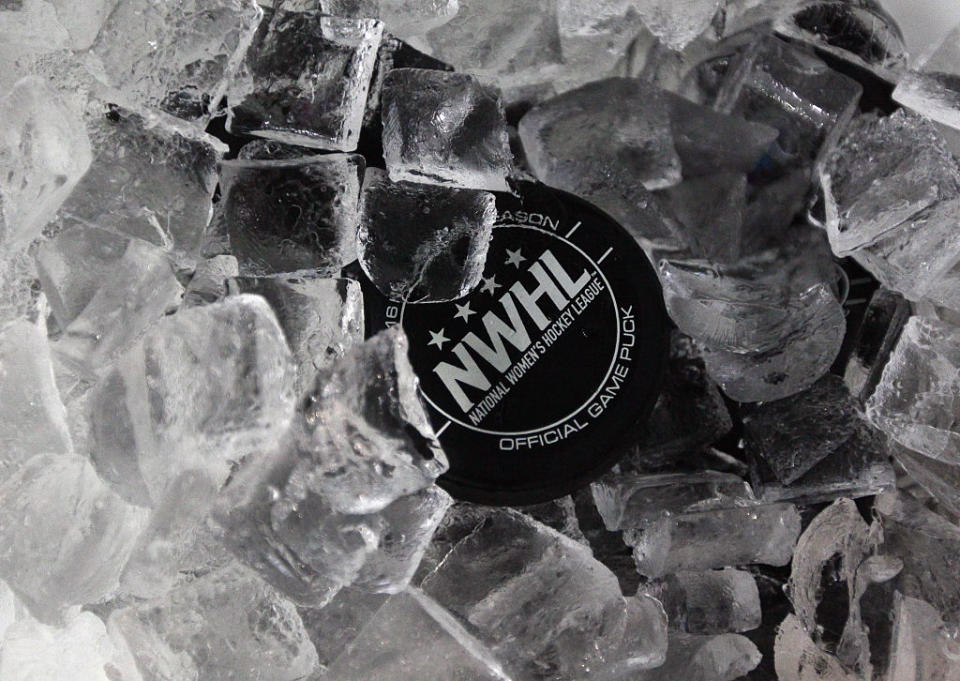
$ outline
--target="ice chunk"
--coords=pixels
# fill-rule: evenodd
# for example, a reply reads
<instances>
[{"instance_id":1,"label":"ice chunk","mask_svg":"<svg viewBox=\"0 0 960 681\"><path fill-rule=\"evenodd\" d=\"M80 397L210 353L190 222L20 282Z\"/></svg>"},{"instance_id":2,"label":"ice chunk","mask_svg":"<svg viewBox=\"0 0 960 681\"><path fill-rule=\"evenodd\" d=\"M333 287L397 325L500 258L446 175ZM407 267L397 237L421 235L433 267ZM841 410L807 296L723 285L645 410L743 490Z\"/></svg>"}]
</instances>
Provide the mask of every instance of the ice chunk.
<instances>
[{"instance_id":1,"label":"ice chunk","mask_svg":"<svg viewBox=\"0 0 960 681\"><path fill-rule=\"evenodd\" d=\"M889 678L896 681L957 681L960 677L960 668L957 664L958 648L957 642L935 608L922 600L898 595L895 605Z\"/></svg>"},{"instance_id":2,"label":"ice chunk","mask_svg":"<svg viewBox=\"0 0 960 681\"><path fill-rule=\"evenodd\" d=\"M381 98L384 155L390 179L396 182L403 180L494 191L507 191L506 177L511 171L512 164L502 103L496 91L482 85L474 76L427 69L400 68L389 71L384 80Z\"/></svg>"},{"instance_id":3,"label":"ice chunk","mask_svg":"<svg viewBox=\"0 0 960 681\"><path fill-rule=\"evenodd\" d=\"M381 170L369 169L366 174L361 201L361 220L357 238L359 262L366 274L382 293L392 298L422 303L458 299L480 284L496 214L494 195L483 191L448 188L402 182L393 184Z\"/></svg>"},{"instance_id":4,"label":"ice chunk","mask_svg":"<svg viewBox=\"0 0 960 681\"><path fill-rule=\"evenodd\" d=\"M895 458L912 480L918 483L941 504L956 515L960 517L960 465L954 465L935 460L901 446L893 446L892 450Z\"/></svg>"},{"instance_id":5,"label":"ice chunk","mask_svg":"<svg viewBox=\"0 0 960 681\"><path fill-rule=\"evenodd\" d=\"M212 212L212 199L218 179L218 164L227 148L223 143L185 123L153 112L128 110L93 100L86 109L85 121L93 150L93 160L88 171L61 208L60 221L63 226L78 225L93 226L120 234L138 237L155 245L189 255L195 255L204 244Z\"/></svg>"},{"instance_id":6,"label":"ice chunk","mask_svg":"<svg viewBox=\"0 0 960 681\"><path fill-rule=\"evenodd\" d=\"M353 154L329 154L282 160L235 160L222 163L221 199L216 220L219 229L229 236L231 254L237 256L243 274L277 274L303 270L336 277L343 266L354 259L361 175L364 167L363 157Z\"/></svg>"},{"instance_id":7,"label":"ice chunk","mask_svg":"<svg viewBox=\"0 0 960 681\"><path fill-rule=\"evenodd\" d=\"M38 454L72 453L72 444L66 421L66 411L57 392L49 347L45 334L35 325L25 321L16 321L0 328L0 444L0 482L12 474L21 463Z\"/></svg>"},{"instance_id":8,"label":"ice chunk","mask_svg":"<svg viewBox=\"0 0 960 681\"><path fill-rule=\"evenodd\" d=\"M298 395L311 385L317 371L328 367L341 358L349 348L362 342L364 334L363 298L359 283L349 279L304 278L275 276L260 278L245 277L230 279L228 286L231 293L248 293L262 296L273 308L293 354L296 367Z\"/></svg>"},{"instance_id":9,"label":"ice chunk","mask_svg":"<svg viewBox=\"0 0 960 681\"><path fill-rule=\"evenodd\" d=\"M662 665L631 677L637 681L675 681L680 678L690 678L705 681L730 681L745 676L759 664L762 655L750 640L741 635L728 633L715 636L702 636L679 633L672 633L668 640L667 659Z\"/></svg>"},{"instance_id":10,"label":"ice chunk","mask_svg":"<svg viewBox=\"0 0 960 681\"><path fill-rule=\"evenodd\" d=\"M636 4L636 10L646 26L672 50L679 51L707 30L723 2L722 0L683 0L679 2L672 0L644 0Z\"/></svg>"},{"instance_id":11,"label":"ice chunk","mask_svg":"<svg viewBox=\"0 0 960 681\"><path fill-rule=\"evenodd\" d=\"M743 235L747 198L747 177L741 173L723 173L688 179L664 191L660 195L665 205L679 220L684 227L685 241L690 244L695 255L719 263L733 263L739 259L743 250Z\"/></svg>"},{"instance_id":12,"label":"ice chunk","mask_svg":"<svg viewBox=\"0 0 960 681\"><path fill-rule=\"evenodd\" d=\"M441 678L459 681L510 681L496 658L450 614L428 597L416 590L412 589L392 597L374 616L357 637L336 660L323 677L327 681L421 681L426 678Z\"/></svg>"},{"instance_id":13,"label":"ice chunk","mask_svg":"<svg viewBox=\"0 0 960 681\"><path fill-rule=\"evenodd\" d=\"M955 368L960 362L960 329L946 322L920 317L910 317L884 370L879 385L867 402L866 411L869 420L902 445L945 463L960 464L960 432L956 429L960 408L960 381Z\"/></svg>"},{"instance_id":14,"label":"ice chunk","mask_svg":"<svg viewBox=\"0 0 960 681\"><path fill-rule=\"evenodd\" d=\"M387 594L373 594L346 586L339 591L329 603L322 607L298 607L298 612L317 652L321 668L325 670L347 647L360 633L377 612L391 596Z\"/></svg>"},{"instance_id":15,"label":"ice chunk","mask_svg":"<svg viewBox=\"0 0 960 681\"><path fill-rule=\"evenodd\" d=\"M425 592L471 625L514 677L539 676L538 670L549 669L556 678L581 678L587 670L618 664L626 633L632 642L629 666L634 671L661 663L663 658L663 619L640 616L644 629L626 632L627 608L615 576L592 557L589 549L513 511L490 511L467 537L461 540L422 584ZM537 617L528 617L533 609Z\"/></svg>"},{"instance_id":16,"label":"ice chunk","mask_svg":"<svg viewBox=\"0 0 960 681\"><path fill-rule=\"evenodd\" d=\"M133 548L136 538L147 522L147 512L127 504L100 481L91 465L84 459L71 455L43 455L34 457L0 487L0 575L29 607L33 615L46 622L56 622L66 607L105 600L116 591L120 572Z\"/></svg>"},{"instance_id":17,"label":"ice chunk","mask_svg":"<svg viewBox=\"0 0 960 681\"><path fill-rule=\"evenodd\" d=\"M159 681L178 681L182 679L201 679L212 681L234 681L241 678L258 678L291 681L308 677L317 667L317 653L294 606L255 575L240 566L231 566L204 576L171 592L164 598L128 606L111 613L108 624L112 636L128 645L144 678Z\"/></svg>"},{"instance_id":18,"label":"ice chunk","mask_svg":"<svg viewBox=\"0 0 960 681\"><path fill-rule=\"evenodd\" d=\"M753 575L745 571L726 568L718 571L687 572L683 571L668 576L647 588L647 592L663 603L671 629L693 634L717 634L749 631L761 625L761 608L759 592Z\"/></svg>"},{"instance_id":19,"label":"ice chunk","mask_svg":"<svg viewBox=\"0 0 960 681\"><path fill-rule=\"evenodd\" d=\"M41 230L54 215L90 166L92 158L91 145L80 118L45 81L36 76L19 80L5 97L0 97L0 117L4 122L4 130L0 140L0 241L5 251L12 252L23 247L40 235ZM13 12L1 11L0 20ZM0 23L0 35L4 31Z\"/></svg>"},{"instance_id":20,"label":"ice chunk","mask_svg":"<svg viewBox=\"0 0 960 681\"><path fill-rule=\"evenodd\" d=\"M814 643L798 618L790 613L779 627L774 647L775 665L777 677L780 681L857 681L860 677L844 668L836 657L824 651Z\"/></svg>"},{"instance_id":21,"label":"ice chunk","mask_svg":"<svg viewBox=\"0 0 960 681\"><path fill-rule=\"evenodd\" d=\"M124 104L158 108L179 117L193 119L203 117L216 106L226 90L228 81L238 68L253 38L263 14L255 0L175 0L125 0L118 4L106 21L91 49L96 61L92 66L95 75L114 90L111 100Z\"/></svg>"},{"instance_id":22,"label":"ice chunk","mask_svg":"<svg viewBox=\"0 0 960 681\"><path fill-rule=\"evenodd\" d=\"M856 330L850 355L844 370L844 380L852 395L862 404L874 391L880 379L882 371L910 314L910 306L901 296L881 287L871 297L859 326Z\"/></svg>"},{"instance_id":23,"label":"ice chunk","mask_svg":"<svg viewBox=\"0 0 960 681\"><path fill-rule=\"evenodd\" d=\"M252 44L240 75L231 86L228 95L233 107L228 116L227 129L234 133L244 133L307 147L344 151L356 149L372 74L383 27L379 21L368 19L353 19L330 16L315 10L287 11L281 6L265 19Z\"/></svg>"},{"instance_id":24,"label":"ice chunk","mask_svg":"<svg viewBox=\"0 0 960 681\"><path fill-rule=\"evenodd\" d=\"M829 374L803 392L786 399L745 407L744 422L747 448L763 458L781 482L790 484L802 476L824 458L836 450L852 436L857 415L854 404L841 378Z\"/></svg>"},{"instance_id":25,"label":"ice chunk","mask_svg":"<svg viewBox=\"0 0 960 681\"><path fill-rule=\"evenodd\" d=\"M522 506L514 508L522 513L580 543L589 547L589 543L580 528L573 499L569 496L559 498L538 504Z\"/></svg>"},{"instance_id":26,"label":"ice chunk","mask_svg":"<svg viewBox=\"0 0 960 681\"><path fill-rule=\"evenodd\" d=\"M924 55L898 83L893 95L895 100L929 118L949 126L960 129L960 25L945 36L942 42Z\"/></svg>"},{"instance_id":27,"label":"ice chunk","mask_svg":"<svg viewBox=\"0 0 960 681\"><path fill-rule=\"evenodd\" d=\"M176 278L164 251L139 239L129 238L121 254L115 252L107 257L115 258L99 281L93 279L91 270L74 274L76 261L69 261L69 267L48 269L43 284L65 301L61 314L65 319L78 312L65 327L61 336L52 345L58 357L80 375L96 375L139 338L146 328L160 319L165 312L179 304L183 289ZM73 281L79 282L83 289L69 290ZM69 255L71 245L62 243L66 249ZM97 235L89 238L97 240L101 237ZM96 266L96 256L90 260Z\"/></svg>"},{"instance_id":28,"label":"ice chunk","mask_svg":"<svg viewBox=\"0 0 960 681\"><path fill-rule=\"evenodd\" d=\"M633 547L638 570L645 576L658 577L682 570L700 570L751 563L786 565L790 561L795 543L800 531L800 517L795 507L789 503L764 505L689 513L661 519L642 529L631 529L624 532L624 541Z\"/></svg>"},{"instance_id":29,"label":"ice chunk","mask_svg":"<svg viewBox=\"0 0 960 681\"><path fill-rule=\"evenodd\" d=\"M71 612L65 625L59 628L47 626L31 618L21 620L9 627L5 638L0 638L3 652L0 656L0 676L6 681L60 681L65 678L74 681L142 681L130 653L123 644L111 640L104 624L95 614L88 612Z\"/></svg>"},{"instance_id":30,"label":"ice chunk","mask_svg":"<svg viewBox=\"0 0 960 681\"><path fill-rule=\"evenodd\" d=\"M182 305L187 307L208 304L220 301L227 295L227 279L239 276L239 265L237 259L231 255L218 255L199 262L185 290Z\"/></svg>"},{"instance_id":31,"label":"ice chunk","mask_svg":"<svg viewBox=\"0 0 960 681\"><path fill-rule=\"evenodd\" d=\"M620 470L616 468L591 485L591 490L598 509L608 529L643 528L664 517L692 512L751 504L754 500L750 486L736 475L718 472L645 474Z\"/></svg>"},{"instance_id":32,"label":"ice chunk","mask_svg":"<svg viewBox=\"0 0 960 681\"><path fill-rule=\"evenodd\" d=\"M192 469L207 471L217 487L225 481L232 467L244 454L268 447L284 432L294 412L293 375L289 351L273 312L262 298L243 294L209 306L187 308L158 322L117 364L93 390L88 404L92 431L91 455L99 472L127 498L148 506L162 498L166 487L179 473Z\"/></svg>"},{"instance_id":33,"label":"ice chunk","mask_svg":"<svg viewBox=\"0 0 960 681\"><path fill-rule=\"evenodd\" d=\"M720 111L778 129L780 134L773 158L782 166L805 165L815 160L823 150L829 149L842 128L853 116L863 88L854 80L831 69L812 52L773 37L767 37L759 40L748 50L740 64L729 73L717 97L716 108Z\"/></svg>"},{"instance_id":34,"label":"ice chunk","mask_svg":"<svg viewBox=\"0 0 960 681\"><path fill-rule=\"evenodd\" d=\"M319 0L323 12L333 15L358 19L363 18L379 19L392 36L408 41L448 22L456 16L460 4L458 0Z\"/></svg>"}]
</instances>

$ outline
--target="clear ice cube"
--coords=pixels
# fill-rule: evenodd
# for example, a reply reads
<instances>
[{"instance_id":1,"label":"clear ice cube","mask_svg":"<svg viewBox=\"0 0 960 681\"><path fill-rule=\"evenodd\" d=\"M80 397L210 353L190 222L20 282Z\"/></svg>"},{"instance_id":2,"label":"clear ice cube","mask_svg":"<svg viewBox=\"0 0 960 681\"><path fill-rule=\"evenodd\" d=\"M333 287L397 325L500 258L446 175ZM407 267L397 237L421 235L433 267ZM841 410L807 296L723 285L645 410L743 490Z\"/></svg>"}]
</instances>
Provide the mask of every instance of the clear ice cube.
<instances>
[{"instance_id":1,"label":"clear ice cube","mask_svg":"<svg viewBox=\"0 0 960 681\"><path fill-rule=\"evenodd\" d=\"M743 677L756 668L763 656L752 642L744 636L730 633L713 636L678 633L671 633L668 640L666 661L662 665L631 677L637 681L675 681L679 678L693 678L705 681L731 681Z\"/></svg>"},{"instance_id":2,"label":"clear ice cube","mask_svg":"<svg viewBox=\"0 0 960 681\"><path fill-rule=\"evenodd\" d=\"M215 222L219 231L228 235L231 253L238 259L242 273L257 275L308 271L326 276L338 276L341 268L354 259L361 177L364 166L363 158L354 154L328 154L280 160L233 160L222 163L221 198Z\"/></svg>"},{"instance_id":3,"label":"clear ice cube","mask_svg":"<svg viewBox=\"0 0 960 681\"><path fill-rule=\"evenodd\" d=\"M420 302L436 302L460 298L478 285L482 277L496 213L494 195L484 191L442 187L404 182L392 183L383 171L368 168L361 197L360 226L357 237L358 259L365 273L381 292L391 298Z\"/></svg>"},{"instance_id":4,"label":"clear ice cube","mask_svg":"<svg viewBox=\"0 0 960 681\"><path fill-rule=\"evenodd\" d=\"M312 607L298 606L298 613L316 649L321 667L325 670L347 647L358 636L369 621L392 595L386 594L373 594L350 587L345 587L339 591L333 599L323 607Z\"/></svg>"},{"instance_id":5,"label":"clear ice cube","mask_svg":"<svg viewBox=\"0 0 960 681\"><path fill-rule=\"evenodd\" d=\"M46 82L38 77L27 77L17 82L7 94L0 91L0 120L4 120L4 133L0 140L0 242L5 250L12 252L25 246L37 237L87 171L93 158L90 142L78 113L72 110ZM0 12L1 17L13 12Z\"/></svg>"},{"instance_id":6,"label":"clear ice cube","mask_svg":"<svg viewBox=\"0 0 960 681\"><path fill-rule=\"evenodd\" d=\"M408 181L494 191L508 191L506 178L513 169L502 103L496 90L483 86L475 76L428 69L397 68L388 72L384 80L381 101L384 155L389 176L393 182Z\"/></svg>"},{"instance_id":7,"label":"clear ice cube","mask_svg":"<svg viewBox=\"0 0 960 681\"><path fill-rule=\"evenodd\" d=\"M960 129L960 25L945 35L942 42L920 58L898 83L893 95L895 100L929 118L954 128Z\"/></svg>"},{"instance_id":8,"label":"clear ice cube","mask_svg":"<svg viewBox=\"0 0 960 681\"><path fill-rule=\"evenodd\" d=\"M758 588L753 575L747 571L725 568L721 570L701 571L683 571L670 575L647 587L647 592L663 603L671 630L695 634L739 633L755 629L761 625L761 604Z\"/></svg>"},{"instance_id":9,"label":"clear ice cube","mask_svg":"<svg viewBox=\"0 0 960 681\"><path fill-rule=\"evenodd\" d=\"M206 116L217 104L226 91L228 81L238 68L252 40L263 15L255 0L122 0L110 14L91 49L91 71L114 91L110 98L119 103L160 109L180 118L197 119Z\"/></svg>"},{"instance_id":10,"label":"clear ice cube","mask_svg":"<svg viewBox=\"0 0 960 681\"><path fill-rule=\"evenodd\" d=\"M382 22L370 19L351 19L326 15L317 10L287 11L282 5L269 13L257 33L240 73L231 85L228 94L232 108L228 116L227 129L234 133L242 133L302 146L341 151L352 151L357 145L375 61L383 30Z\"/></svg>"},{"instance_id":11,"label":"clear ice cube","mask_svg":"<svg viewBox=\"0 0 960 681\"><path fill-rule=\"evenodd\" d=\"M148 512L126 503L101 481L88 461L75 455L40 455L31 459L0 486L0 576L27 605L34 616L47 623L58 623L66 607L105 601L116 592L120 573L148 519Z\"/></svg>"}]
</instances>

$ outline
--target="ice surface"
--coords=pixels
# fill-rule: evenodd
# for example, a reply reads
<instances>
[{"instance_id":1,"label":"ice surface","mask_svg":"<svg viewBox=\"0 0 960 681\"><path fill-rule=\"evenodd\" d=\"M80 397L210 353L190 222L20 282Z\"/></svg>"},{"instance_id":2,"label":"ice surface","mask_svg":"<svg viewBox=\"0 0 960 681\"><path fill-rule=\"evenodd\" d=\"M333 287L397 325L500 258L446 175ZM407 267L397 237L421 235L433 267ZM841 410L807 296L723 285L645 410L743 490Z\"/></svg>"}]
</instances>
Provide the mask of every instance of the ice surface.
<instances>
[{"instance_id":1,"label":"ice surface","mask_svg":"<svg viewBox=\"0 0 960 681\"><path fill-rule=\"evenodd\" d=\"M218 165L227 149L223 143L183 122L153 112L128 110L93 100L87 107L84 118L93 151L93 160L86 174L62 206L60 222L63 226L80 225L93 226L142 239L168 250L195 255L204 243L212 211L212 199L218 179Z\"/></svg>"},{"instance_id":2,"label":"ice surface","mask_svg":"<svg viewBox=\"0 0 960 681\"><path fill-rule=\"evenodd\" d=\"M212 305L184 309L159 321L94 388L89 401L89 414L92 427L91 455L100 474L128 499L150 506L162 497L166 487L178 474L191 469L206 471L217 486L226 480L232 465L249 452L268 447L283 433L293 415L294 399L291 357L275 315L262 298L243 294Z\"/></svg>"},{"instance_id":3,"label":"ice surface","mask_svg":"<svg viewBox=\"0 0 960 681\"><path fill-rule=\"evenodd\" d=\"M327 14L358 19L363 18L379 19L390 34L408 41L450 21L457 14L459 7L459 0L320 0L320 7Z\"/></svg>"},{"instance_id":4,"label":"ice surface","mask_svg":"<svg viewBox=\"0 0 960 681\"><path fill-rule=\"evenodd\" d=\"M680 571L648 586L646 591L663 603L671 630L695 634L717 634L748 631L759 627L761 622L761 603L755 579L749 572L728 568L720 570L694 572Z\"/></svg>"},{"instance_id":5,"label":"ice surface","mask_svg":"<svg viewBox=\"0 0 960 681\"><path fill-rule=\"evenodd\" d=\"M668 642L667 657L662 666L642 672L631 678L637 681L675 681L680 678L695 679L705 681L732 681L746 675L758 665L762 656L754 644L744 636L729 633L715 636L702 636L679 633L671 633Z\"/></svg>"},{"instance_id":6,"label":"ice surface","mask_svg":"<svg viewBox=\"0 0 960 681\"><path fill-rule=\"evenodd\" d=\"M240 73L229 89L228 95L232 106L227 123L227 130L314 148L347 151L356 149L372 74L383 27L381 22L370 19L353 19L330 16L317 10L287 11L282 7L269 13L257 33Z\"/></svg>"},{"instance_id":7,"label":"ice surface","mask_svg":"<svg viewBox=\"0 0 960 681\"><path fill-rule=\"evenodd\" d=\"M108 621L111 636L129 646L145 681L180 681L184 679L202 679L206 681L235 681L239 679L274 679L278 681L295 681L309 676L317 667L317 654L293 605L251 572L239 566L232 566L209 574L171 592L163 598L131 605L113 612Z\"/></svg>"},{"instance_id":8,"label":"ice surface","mask_svg":"<svg viewBox=\"0 0 960 681\"><path fill-rule=\"evenodd\" d=\"M427 69L398 68L388 72L384 80L381 98L384 155L390 179L496 191L507 191L506 177L511 173L512 164L502 103L496 91L481 84L474 76Z\"/></svg>"},{"instance_id":9,"label":"ice surface","mask_svg":"<svg viewBox=\"0 0 960 681\"><path fill-rule=\"evenodd\" d=\"M690 245L695 255L717 263L733 263L742 256L744 220L747 200L747 177L742 173L722 173L701 176L686 180L662 192L660 196L666 206L684 226L685 241Z\"/></svg>"},{"instance_id":10,"label":"ice surface","mask_svg":"<svg viewBox=\"0 0 960 681\"><path fill-rule=\"evenodd\" d=\"M960 362L960 329L946 322L920 317L910 317L884 370L879 385L866 404L866 412L870 421L902 445L945 463L960 464L960 432L956 429L960 408L960 380L956 368Z\"/></svg>"},{"instance_id":11,"label":"ice surface","mask_svg":"<svg viewBox=\"0 0 960 681\"><path fill-rule=\"evenodd\" d=\"M795 543L800 531L800 516L792 504L772 504L687 513L659 520L642 529L626 530L623 540L633 547L637 567L641 574L653 578L683 570L700 570L751 563L774 565L786 565L790 561Z\"/></svg>"},{"instance_id":12,"label":"ice surface","mask_svg":"<svg viewBox=\"0 0 960 681\"><path fill-rule=\"evenodd\" d=\"M53 344L54 352L79 375L95 375L103 370L142 335L144 330L161 318L166 311L178 305L183 291L163 250L139 239L128 238L121 254L113 250L123 242L111 243L109 256L101 251L87 261L96 268L98 260L113 260L105 270L90 270L74 275L74 267L81 265L80 257L73 261L70 242L58 243L65 248L64 267L51 266L42 280L42 285L65 302L60 313L66 319L76 313ZM92 241L100 242L100 234L89 236ZM83 287L73 291L72 285L75 280ZM92 275L97 272L104 273L97 280Z\"/></svg>"},{"instance_id":13,"label":"ice surface","mask_svg":"<svg viewBox=\"0 0 960 681\"><path fill-rule=\"evenodd\" d=\"M67 30L57 18L56 9L50 2L43 0L9 0L0 6L0 43L28 47L45 44L47 50L59 49L67 44L69 37Z\"/></svg>"},{"instance_id":14,"label":"ice surface","mask_svg":"<svg viewBox=\"0 0 960 681\"><path fill-rule=\"evenodd\" d=\"M893 631L892 654L889 677L893 681L957 681L960 677L960 668L957 664L958 648L956 639L945 626L940 615L934 607L922 600L898 595L895 606Z\"/></svg>"},{"instance_id":15,"label":"ice surface","mask_svg":"<svg viewBox=\"0 0 960 681\"><path fill-rule=\"evenodd\" d=\"M228 286L231 293L248 293L262 296L273 309L293 354L296 370L298 395L313 383L316 372L333 364L351 347L363 342L364 330L363 296L358 282L347 279L287 277L276 276L259 278L247 277L230 279Z\"/></svg>"},{"instance_id":16,"label":"ice surface","mask_svg":"<svg viewBox=\"0 0 960 681\"><path fill-rule=\"evenodd\" d=\"M218 229L228 234L231 254L237 256L243 274L275 274L306 270L329 276L338 276L341 268L354 259L360 185L364 164L363 158L354 154L329 154L282 160L235 160L222 163L221 197L216 220Z\"/></svg>"},{"instance_id":17,"label":"ice surface","mask_svg":"<svg viewBox=\"0 0 960 681\"><path fill-rule=\"evenodd\" d=\"M381 292L395 300L401 299L416 302L435 302L460 298L478 285L482 276L496 213L494 196L487 192L390 181L383 171L368 168L361 197L361 218L357 240L359 261L365 273Z\"/></svg>"},{"instance_id":18,"label":"ice surface","mask_svg":"<svg viewBox=\"0 0 960 681\"><path fill-rule=\"evenodd\" d=\"M910 306L901 296L881 287L871 297L864 313L863 320L857 330L852 350L844 370L844 380L852 395L862 403L872 394L906 321L910 315Z\"/></svg>"},{"instance_id":19,"label":"ice surface","mask_svg":"<svg viewBox=\"0 0 960 681\"><path fill-rule=\"evenodd\" d=\"M929 118L949 126L960 129L960 25L946 35L940 45L933 48L917 62L913 66L898 83L893 95L895 100Z\"/></svg>"},{"instance_id":20,"label":"ice surface","mask_svg":"<svg viewBox=\"0 0 960 681\"><path fill-rule=\"evenodd\" d=\"M118 103L158 108L179 117L193 119L202 117L219 102L226 90L228 81L240 65L263 15L262 11L254 0L122 0L110 14L91 49L95 62L90 65L96 76L115 91L111 98Z\"/></svg>"},{"instance_id":21,"label":"ice surface","mask_svg":"<svg viewBox=\"0 0 960 681\"><path fill-rule=\"evenodd\" d=\"M829 149L838 133L854 114L862 89L856 81L831 69L810 51L772 37L759 40L749 49L741 63L729 73L717 97L716 108L720 111L778 129L780 133L774 158L780 166L804 165L814 161L823 149Z\"/></svg>"},{"instance_id":22,"label":"ice surface","mask_svg":"<svg viewBox=\"0 0 960 681\"><path fill-rule=\"evenodd\" d=\"M341 654L323 677L327 681L421 681L427 678L440 678L451 681L509 681L496 658L458 621L430 598L414 589L393 596L373 617L360 634Z\"/></svg>"},{"instance_id":23,"label":"ice surface","mask_svg":"<svg viewBox=\"0 0 960 681\"><path fill-rule=\"evenodd\" d=\"M219 301L227 295L227 279L239 276L239 265L237 259L231 255L218 255L201 261L197 265L184 293L182 305L186 307L213 303Z\"/></svg>"},{"instance_id":24,"label":"ice surface","mask_svg":"<svg viewBox=\"0 0 960 681\"><path fill-rule=\"evenodd\" d=\"M513 511L491 510L467 537L461 540L422 584L425 592L473 627L479 637L504 664L510 675L520 678L578 679L590 668L601 674L604 666L622 662L624 635L630 637L632 651L628 665L635 671L662 663L664 621L655 617L641 618L643 625L626 632L627 608L614 574L593 558L588 548ZM527 615L535 609L536 617Z\"/></svg>"},{"instance_id":25,"label":"ice surface","mask_svg":"<svg viewBox=\"0 0 960 681\"><path fill-rule=\"evenodd\" d=\"M329 603L322 607L298 607L298 613L316 649L321 667L325 670L346 648L359 634L376 613L391 596L387 594L373 594L346 586L339 591Z\"/></svg>"},{"instance_id":26,"label":"ice surface","mask_svg":"<svg viewBox=\"0 0 960 681\"><path fill-rule=\"evenodd\" d=\"M644 528L662 518L694 512L748 505L754 501L750 486L736 475L717 472L645 474L620 470L616 468L591 485L591 490L598 509L608 529Z\"/></svg>"},{"instance_id":27,"label":"ice surface","mask_svg":"<svg viewBox=\"0 0 960 681\"><path fill-rule=\"evenodd\" d=\"M61 681L66 678L75 681L142 681L129 652L124 645L111 640L104 624L95 614L88 612L70 612L64 627L50 627L30 618L19 620L7 629L6 637L0 636L0 676L6 681Z\"/></svg>"},{"instance_id":28,"label":"ice surface","mask_svg":"<svg viewBox=\"0 0 960 681\"><path fill-rule=\"evenodd\" d=\"M101 482L90 463L75 455L39 455L30 460L0 486L0 576L28 606L35 617L49 623L56 623L66 607L106 600L116 591L120 572L132 550L138 534L147 523L147 512L127 504Z\"/></svg>"},{"instance_id":29,"label":"ice surface","mask_svg":"<svg viewBox=\"0 0 960 681\"><path fill-rule=\"evenodd\" d=\"M78 112L73 111L47 83L38 77L28 77L17 82L8 94L0 90L0 120L4 120L3 133L0 137L0 243L6 251L11 252L23 247L40 235L41 230L54 215L90 166L92 158L91 146ZM0 22L3 16L13 12L0 12ZM4 26L0 23L0 35Z\"/></svg>"},{"instance_id":30,"label":"ice surface","mask_svg":"<svg viewBox=\"0 0 960 681\"><path fill-rule=\"evenodd\" d=\"M45 334L35 325L25 321L16 321L0 328L0 482L10 476L20 464L39 454L70 453L73 449L66 421L66 412L57 390L49 346Z\"/></svg>"}]
</instances>

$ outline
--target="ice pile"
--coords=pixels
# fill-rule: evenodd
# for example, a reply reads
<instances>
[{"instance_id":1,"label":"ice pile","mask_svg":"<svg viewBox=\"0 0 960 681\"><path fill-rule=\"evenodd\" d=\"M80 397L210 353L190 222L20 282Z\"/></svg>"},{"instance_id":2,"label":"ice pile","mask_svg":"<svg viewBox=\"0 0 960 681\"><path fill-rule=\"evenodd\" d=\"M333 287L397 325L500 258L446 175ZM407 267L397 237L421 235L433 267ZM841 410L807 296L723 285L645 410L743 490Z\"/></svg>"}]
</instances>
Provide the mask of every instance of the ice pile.
<instances>
[{"instance_id":1,"label":"ice pile","mask_svg":"<svg viewBox=\"0 0 960 681\"><path fill-rule=\"evenodd\" d=\"M455 679L493 681L960 681L960 239L960 28L920 58L908 59L897 25L875 0L83 0L0 0L0 502L0 681L419 681ZM497 221L496 194L532 178L585 199L615 218L637 240L660 276L667 311L675 324L660 398L618 465L572 496L518 509L456 503L436 482L449 467L398 326L368 335L360 274L399 305L457 301L480 284Z\"/></svg>"}]
</instances>

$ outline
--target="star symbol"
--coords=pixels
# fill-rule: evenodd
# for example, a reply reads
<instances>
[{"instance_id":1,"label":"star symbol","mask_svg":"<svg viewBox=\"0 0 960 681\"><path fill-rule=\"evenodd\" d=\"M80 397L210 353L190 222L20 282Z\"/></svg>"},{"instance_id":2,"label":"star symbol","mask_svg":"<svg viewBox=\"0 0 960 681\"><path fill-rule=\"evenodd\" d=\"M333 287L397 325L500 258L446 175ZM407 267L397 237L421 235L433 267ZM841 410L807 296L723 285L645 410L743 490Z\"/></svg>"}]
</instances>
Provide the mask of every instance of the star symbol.
<instances>
[{"instance_id":1,"label":"star symbol","mask_svg":"<svg viewBox=\"0 0 960 681\"><path fill-rule=\"evenodd\" d=\"M521 253L521 249L519 248L514 251L507 249L508 256L505 264L515 265L514 266L519 269L521 262L527 260Z\"/></svg>"},{"instance_id":2,"label":"star symbol","mask_svg":"<svg viewBox=\"0 0 960 681\"><path fill-rule=\"evenodd\" d=\"M435 345L438 349L442 350L443 344L451 339L445 337L443 328L438 332L429 331L431 339L426 345Z\"/></svg>"},{"instance_id":3,"label":"star symbol","mask_svg":"<svg viewBox=\"0 0 960 681\"><path fill-rule=\"evenodd\" d=\"M465 323L469 323L469 316L477 313L471 309L469 301L462 305L454 303L456 308L457 308L457 312L454 316L454 318L462 318Z\"/></svg>"},{"instance_id":4,"label":"star symbol","mask_svg":"<svg viewBox=\"0 0 960 681\"><path fill-rule=\"evenodd\" d=\"M495 281L495 275L488 278L483 278L484 283L481 287L481 291L482 290L491 294L491 295L495 295L495 290L502 286Z\"/></svg>"}]
</instances>

